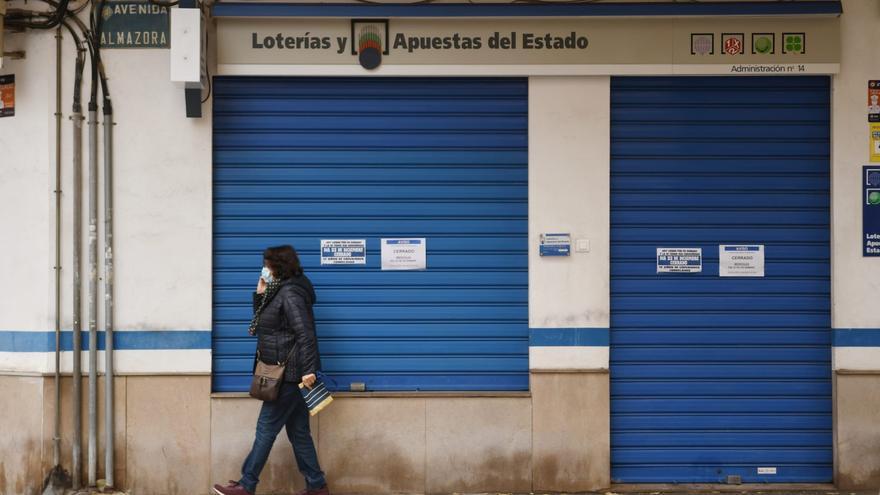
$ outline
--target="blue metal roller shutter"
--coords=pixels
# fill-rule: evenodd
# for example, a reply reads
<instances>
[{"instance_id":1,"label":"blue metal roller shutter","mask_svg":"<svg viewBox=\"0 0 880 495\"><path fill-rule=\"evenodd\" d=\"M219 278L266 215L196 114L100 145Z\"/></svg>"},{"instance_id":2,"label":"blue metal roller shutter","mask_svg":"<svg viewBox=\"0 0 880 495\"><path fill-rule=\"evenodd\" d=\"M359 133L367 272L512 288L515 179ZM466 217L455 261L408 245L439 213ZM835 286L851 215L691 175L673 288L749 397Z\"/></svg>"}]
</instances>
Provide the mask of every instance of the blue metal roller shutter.
<instances>
[{"instance_id":1,"label":"blue metal roller shutter","mask_svg":"<svg viewBox=\"0 0 880 495\"><path fill-rule=\"evenodd\" d=\"M527 80L518 79L256 78L215 78L214 121L213 344L214 391L246 391L256 342L245 333L251 315L250 298L260 267L263 247L288 243L295 246L319 296L315 310L324 369L346 390L351 382L365 382L368 390L524 390L528 389L527 254ZM426 237L428 253L428 271L392 272L380 270L380 239L384 237ZM366 239L367 266L320 266L320 239Z\"/></svg>"},{"instance_id":2,"label":"blue metal roller shutter","mask_svg":"<svg viewBox=\"0 0 880 495\"><path fill-rule=\"evenodd\" d=\"M832 478L832 443L830 342L829 81L825 77L755 78L700 77L696 78L616 78L612 80L612 258L611 307L612 479L618 482L725 482L728 475L741 475L743 482L830 482ZM719 278L718 244L765 244L767 275L763 278ZM702 274L656 274L656 247L702 247ZM758 467L776 468L776 474L758 474Z\"/></svg>"}]
</instances>

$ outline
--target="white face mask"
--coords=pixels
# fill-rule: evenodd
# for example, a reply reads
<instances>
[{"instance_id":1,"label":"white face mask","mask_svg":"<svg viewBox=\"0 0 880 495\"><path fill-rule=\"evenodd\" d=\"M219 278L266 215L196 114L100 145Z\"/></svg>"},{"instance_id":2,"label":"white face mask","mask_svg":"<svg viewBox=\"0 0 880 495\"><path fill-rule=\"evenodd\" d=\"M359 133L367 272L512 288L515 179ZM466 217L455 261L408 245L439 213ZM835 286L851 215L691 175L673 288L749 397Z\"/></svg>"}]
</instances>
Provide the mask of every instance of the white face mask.
<instances>
[{"instance_id":1,"label":"white face mask","mask_svg":"<svg viewBox=\"0 0 880 495\"><path fill-rule=\"evenodd\" d=\"M262 270L261 274L261 278L267 283L271 283L274 281L274 277L273 277L271 272L268 267L263 267Z\"/></svg>"}]
</instances>

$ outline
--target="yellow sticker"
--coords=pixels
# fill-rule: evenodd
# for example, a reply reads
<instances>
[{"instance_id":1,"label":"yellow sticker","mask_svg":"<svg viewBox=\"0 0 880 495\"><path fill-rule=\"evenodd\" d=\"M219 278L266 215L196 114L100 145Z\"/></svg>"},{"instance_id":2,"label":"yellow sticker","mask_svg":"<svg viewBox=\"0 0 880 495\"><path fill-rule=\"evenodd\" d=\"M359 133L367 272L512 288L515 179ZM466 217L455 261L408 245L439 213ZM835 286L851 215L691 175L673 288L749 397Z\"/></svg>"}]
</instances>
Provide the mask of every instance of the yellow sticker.
<instances>
[{"instance_id":1,"label":"yellow sticker","mask_svg":"<svg viewBox=\"0 0 880 495\"><path fill-rule=\"evenodd\" d=\"M870 158L870 162L880 162L880 123L873 123L869 124Z\"/></svg>"}]
</instances>

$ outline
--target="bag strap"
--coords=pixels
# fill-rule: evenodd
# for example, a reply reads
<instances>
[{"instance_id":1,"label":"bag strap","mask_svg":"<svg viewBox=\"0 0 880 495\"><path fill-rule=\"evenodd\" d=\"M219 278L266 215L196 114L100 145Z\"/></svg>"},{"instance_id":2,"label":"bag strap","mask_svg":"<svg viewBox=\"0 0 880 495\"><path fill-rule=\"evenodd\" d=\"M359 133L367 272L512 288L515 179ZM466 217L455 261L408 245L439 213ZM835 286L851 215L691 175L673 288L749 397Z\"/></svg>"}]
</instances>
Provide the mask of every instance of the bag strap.
<instances>
[{"instance_id":1,"label":"bag strap","mask_svg":"<svg viewBox=\"0 0 880 495\"><path fill-rule=\"evenodd\" d=\"M276 362L277 365L282 366L286 366L292 356L295 349L295 344L293 348L292 348L284 362ZM260 361L260 352L259 348L257 348L256 355L256 360Z\"/></svg>"},{"instance_id":2,"label":"bag strap","mask_svg":"<svg viewBox=\"0 0 880 495\"><path fill-rule=\"evenodd\" d=\"M279 363L277 364L282 365L286 367L287 364L290 360L296 348L296 345L294 341L294 344L291 349L287 356L287 357L283 363Z\"/></svg>"}]
</instances>

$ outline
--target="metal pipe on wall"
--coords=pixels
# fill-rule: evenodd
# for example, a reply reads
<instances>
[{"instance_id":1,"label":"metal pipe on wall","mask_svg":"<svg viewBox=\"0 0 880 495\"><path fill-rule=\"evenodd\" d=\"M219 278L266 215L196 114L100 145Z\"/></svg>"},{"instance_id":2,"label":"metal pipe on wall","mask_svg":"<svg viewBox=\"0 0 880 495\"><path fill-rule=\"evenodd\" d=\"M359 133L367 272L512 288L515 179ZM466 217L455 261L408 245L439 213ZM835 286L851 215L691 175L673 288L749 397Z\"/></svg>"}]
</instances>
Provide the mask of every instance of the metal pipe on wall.
<instances>
[{"instance_id":1,"label":"metal pipe on wall","mask_svg":"<svg viewBox=\"0 0 880 495\"><path fill-rule=\"evenodd\" d=\"M97 299L98 259L97 246L98 198L97 183L98 163L97 104L90 100L88 105L89 127L89 225L88 229L89 271L88 306L89 328L88 437L88 486L96 486L97 482Z\"/></svg>"},{"instance_id":2,"label":"metal pipe on wall","mask_svg":"<svg viewBox=\"0 0 880 495\"><path fill-rule=\"evenodd\" d=\"M62 82L61 78L62 44L61 26L59 26L56 33L56 109L55 113L56 125L55 156L56 160L55 181L55 264L54 268L55 276L54 298L55 304L55 372L54 380L55 392L55 407L53 443L53 466L60 466L60 423L61 419L60 384L60 353L61 329L60 316L61 286L61 186L61 140L62 116L61 109L62 101L61 92Z\"/></svg>"},{"instance_id":3,"label":"metal pipe on wall","mask_svg":"<svg viewBox=\"0 0 880 495\"><path fill-rule=\"evenodd\" d=\"M73 258L73 297L73 371L72 375L73 409L73 426L72 467L73 489L78 490L82 485L81 473L82 469L82 390L81 354L82 348L81 301L82 201L82 126L83 118L81 105L75 101L71 118L73 125L72 143L73 147Z\"/></svg>"},{"instance_id":4,"label":"metal pipe on wall","mask_svg":"<svg viewBox=\"0 0 880 495\"><path fill-rule=\"evenodd\" d=\"M114 404L113 339L113 330L114 326L113 315L113 222L113 178L112 145L113 113L111 104L109 99L105 99L103 108L104 118L104 263L105 342L105 474L106 486L114 487L114 419L113 408Z\"/></svg>"},{"instance_id":5,"label":"metal pipe on wall","mask_svg":"<svg viewBox=\"0 0 880 495\"><path fill-rule=\"evenodd\" d=\"M82 381L81 358L82 342L81 311L82 307L81 294L82 211L82 124L83 120L81 100L82 80L85 58L86 46L71 25L64 21L64 25L69 31L77 50L74 71L74 84L72 100L72 109L70 119L72 123L72 200L73 204L72 241L72 300L73 304L72 313L73 366L72 375L72 409L73 425L71 480L73 490L80 490L82 483L82 399L81 389ZM74 17L71 18L85 33L84 26Z\"/></svg>"}]
</instances>

